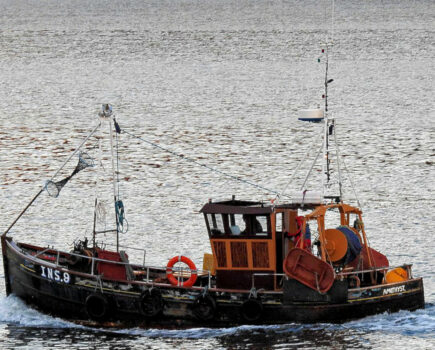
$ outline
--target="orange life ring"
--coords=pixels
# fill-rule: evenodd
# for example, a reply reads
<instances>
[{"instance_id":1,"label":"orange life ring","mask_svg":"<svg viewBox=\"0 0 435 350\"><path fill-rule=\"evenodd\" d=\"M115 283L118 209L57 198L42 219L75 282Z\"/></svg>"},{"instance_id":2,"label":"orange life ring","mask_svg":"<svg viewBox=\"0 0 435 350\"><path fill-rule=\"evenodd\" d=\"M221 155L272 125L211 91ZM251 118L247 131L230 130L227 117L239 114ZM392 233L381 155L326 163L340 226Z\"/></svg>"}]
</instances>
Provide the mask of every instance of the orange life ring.
<instances>
[{"instance_id":1,"label":"orange life ring","mask_svg":"<svg viewBox=\"0 0 435 350\"><path fill-rule=\"evenodd\" d=\"M175 286L190 287L194 285L197 279L197 270L195 265L189 258L179 255L181 256L176 256L169 260L166 271L166 275L170 283ZM188 265L190 269L191 273L190 277L185 281L180 281L180 279L176 278L173 273L173 266L178 262L182 262Z\"/></svg>"}]
</instances>

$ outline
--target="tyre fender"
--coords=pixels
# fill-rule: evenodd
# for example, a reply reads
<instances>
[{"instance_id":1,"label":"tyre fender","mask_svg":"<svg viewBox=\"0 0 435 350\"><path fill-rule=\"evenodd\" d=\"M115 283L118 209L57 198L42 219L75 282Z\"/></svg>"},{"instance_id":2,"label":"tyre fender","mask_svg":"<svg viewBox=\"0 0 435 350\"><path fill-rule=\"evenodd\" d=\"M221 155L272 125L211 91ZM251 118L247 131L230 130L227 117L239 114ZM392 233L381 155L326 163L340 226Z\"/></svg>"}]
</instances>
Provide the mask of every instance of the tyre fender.
<instances>
[{"instance_id":1,"label":"tyre fender","mask_svg":"<svg viewBox=\"0 0 435 350\"><path fill-rule=\"evenodd\" d=\"M193 305L193 312L196 318L203 321L207 321L211 320L215 317L216 311L216 303L215 299L210 295L209 294L205 295L201 295L196 298Z\"/></svg>"},{"instance_id":2,"label":"tyre fender","mask_svg":"<svg viewBox=\"0 0 435 350\"><path fill-rule=\"evenodd\" d=\"M108 302L106 297L101 294L91 294L86 298L85 305L87 315L92 319L97 320L101 320L105 318L108 314Z\"/></svg>"},{"instance_id":3,"label":"tyre fender","mask_svg":"<svg viewBox=\"0 0 435 350\"><path fill-rule=\"evenodd\" d=\"M139 308L142 314L147 317L154 317L160 314L163 310L164 305L161 293L158 289L154 288L150 288L142 292L139 299Z\"/></svg>"},{"instance_id":4,"label":"tyre fender","mask_svg":"<svg viewBox=\"0 0 435 350\"><path fill-rule=\"evenodd\" d=\"M260 299L254 298L250 298L246 300L245 300L241 306L241 310L240 310L242 318L246 321L249 322L255 322L259 320L261 318L263 310L263 305Z\"/></svg>"}]
</instances>

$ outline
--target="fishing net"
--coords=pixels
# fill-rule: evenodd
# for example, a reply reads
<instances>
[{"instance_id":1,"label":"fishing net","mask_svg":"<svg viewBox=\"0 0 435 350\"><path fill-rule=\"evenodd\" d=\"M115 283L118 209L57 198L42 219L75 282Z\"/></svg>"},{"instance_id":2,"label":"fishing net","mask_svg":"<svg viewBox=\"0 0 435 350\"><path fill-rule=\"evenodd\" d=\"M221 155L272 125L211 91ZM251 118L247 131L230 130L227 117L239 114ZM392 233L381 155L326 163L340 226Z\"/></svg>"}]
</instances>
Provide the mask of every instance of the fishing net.
<instances>
[{"instance_id":1,"label":"fishing net","mask_svg":"<svg viewBox=\"0 0 435 350\"><path fill-rule=\"evenodd\" d=\"M59 181L55 182L50 180L46 182L45 187L44 187L47 192L50 196L55 198L58 197L61 190L71 178L79 172L89 167L94 167L94 161L88 154L84 152L79 152L79 161L72 174L65 178Z\"/></svg>"}]
</instances>

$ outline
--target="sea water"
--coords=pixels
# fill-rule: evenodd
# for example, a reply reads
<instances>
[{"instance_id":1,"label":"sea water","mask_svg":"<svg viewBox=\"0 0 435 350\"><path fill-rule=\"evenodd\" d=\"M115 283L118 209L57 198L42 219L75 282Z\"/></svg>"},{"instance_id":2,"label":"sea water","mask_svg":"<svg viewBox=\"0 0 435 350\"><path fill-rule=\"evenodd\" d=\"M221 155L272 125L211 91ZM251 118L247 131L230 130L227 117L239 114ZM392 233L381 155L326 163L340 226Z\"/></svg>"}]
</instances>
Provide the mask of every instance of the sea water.
<instances>
[{"instance_id":1,"label":"sea water","mask_svg":"<svg viewBox=\"0 0 435 350\"><path fill-rule=\"evenodd\" d=\"M81 326L31 310L14 296L6 297L3 278L0 287L0 348L212 349L363 348L435 348L435 270L433 226L435 202L434 41L435 6L433 1L336 1L334 13L331 1L191 1L48 1L0 0L0 187L1 231L5 229L97 123L100 103L112 103L120 128L148 140L148 144L126 134L119 137L120 193L126 209L129 231L121 236L123 244L146 249L146 263L163 267L174 254L185 254L201 267L203 254L211 251L200 209L210 198L223 199L232 197L268 201L283 189L322 127L298 121L298 110L323 106L325 55L320 52L325 42L334 43L329 50L329 77L335 79L328 87L329 114L335 117L343 164L344 198L356 204L353 187L362 206L367 234L373 247L387 255L392 265L412 262L414 275L424 277L426 305L424 310L377 315L341 324L297 324L178 330L146 329L101 329ZM43 194L10 232L16 239L71 250L73 240L91 235L95 194L105 202L100 224L112 229L111 176L107 144L102 144L104 170L86 169L75 176L55 199ZM264 190L216 173L152 146L149 142L231 175L270 189ZM286 191L298 191L311 163L304 162ZM86 144L86 151L99 163L100 145L94 139ZM317 191L321 169L317 164L307 186ZM142 262L143 252L129 250L130 260ZM76 158L61 171L59 179L71 173ZM108 233L104 239L114 241Z\"/></svg>"}]
</instances>

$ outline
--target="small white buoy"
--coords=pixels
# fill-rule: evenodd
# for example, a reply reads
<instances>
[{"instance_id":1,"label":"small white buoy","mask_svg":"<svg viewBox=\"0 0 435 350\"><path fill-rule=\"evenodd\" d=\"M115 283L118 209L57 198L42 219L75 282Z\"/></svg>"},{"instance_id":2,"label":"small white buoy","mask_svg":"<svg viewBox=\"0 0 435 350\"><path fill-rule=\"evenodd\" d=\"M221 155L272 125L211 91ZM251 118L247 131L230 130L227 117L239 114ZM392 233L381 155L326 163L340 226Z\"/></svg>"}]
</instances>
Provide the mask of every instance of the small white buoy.
<instances>
[{"instance_id":1,"label":"small white buoy","mask_svg":"<svg viewBox=\"0 0 435 350\"><path fill-rule=\"evenodd\" d=\"M319 108L315 109L308 109L302 110L299 112L299 116L298 120L302 121L315 122L319 122L323 120L324 118L324 110Z\"/></svg>"}]
</instances>

